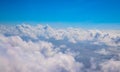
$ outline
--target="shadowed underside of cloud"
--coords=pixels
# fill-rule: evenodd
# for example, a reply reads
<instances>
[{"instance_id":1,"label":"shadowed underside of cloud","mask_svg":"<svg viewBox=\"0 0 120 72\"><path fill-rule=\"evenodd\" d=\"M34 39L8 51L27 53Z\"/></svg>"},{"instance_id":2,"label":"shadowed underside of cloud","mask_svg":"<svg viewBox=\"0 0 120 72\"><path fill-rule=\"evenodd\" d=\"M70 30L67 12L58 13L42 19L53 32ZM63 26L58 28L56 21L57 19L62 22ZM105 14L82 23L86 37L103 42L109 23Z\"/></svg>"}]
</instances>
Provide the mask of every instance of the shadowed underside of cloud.
<instances>
[{"instance_id":1,"label":"shadowed underside of cloud","mask_svg":"<svg viewBox=\"0 0 120 72\"><path fill-rule=\"evenodd\" d=\"M85 30L77 28L76 28L56 29L51 27L47 25L47 26L40 25L34 26L23 24L25 25L11 26L1 25L0 28L0 72L120 72L120 31L118 30L112 30L108 31L104 30L105 31L95 30Z\"/></svg>"}]
</instances>

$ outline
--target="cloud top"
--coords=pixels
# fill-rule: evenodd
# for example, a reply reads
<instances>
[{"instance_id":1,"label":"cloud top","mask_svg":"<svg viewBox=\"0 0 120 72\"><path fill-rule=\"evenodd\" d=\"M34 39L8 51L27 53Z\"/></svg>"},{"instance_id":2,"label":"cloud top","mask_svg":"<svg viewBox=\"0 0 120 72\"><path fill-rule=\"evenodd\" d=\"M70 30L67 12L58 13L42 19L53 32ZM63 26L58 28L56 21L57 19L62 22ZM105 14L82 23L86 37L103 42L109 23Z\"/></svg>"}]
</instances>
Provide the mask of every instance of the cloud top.
<instances>
[{"instance_id":1,"label":"cloud top","mask_svg":"<svg viewBox=\"0 0 120 72\"><path fill-rule=\"evenodd\" d=\"M9 26L1 25L0 28L0 72L49 72L81 72L79 71L86 72L119 72L120 70L119 68L120 64L120 31L109 31L91 30L87 30L76 28L56 29L49 26L50 25L45 26L41 25L33 26L24 24L24 25L13 26Z\"/></svg>"}]
</instances>

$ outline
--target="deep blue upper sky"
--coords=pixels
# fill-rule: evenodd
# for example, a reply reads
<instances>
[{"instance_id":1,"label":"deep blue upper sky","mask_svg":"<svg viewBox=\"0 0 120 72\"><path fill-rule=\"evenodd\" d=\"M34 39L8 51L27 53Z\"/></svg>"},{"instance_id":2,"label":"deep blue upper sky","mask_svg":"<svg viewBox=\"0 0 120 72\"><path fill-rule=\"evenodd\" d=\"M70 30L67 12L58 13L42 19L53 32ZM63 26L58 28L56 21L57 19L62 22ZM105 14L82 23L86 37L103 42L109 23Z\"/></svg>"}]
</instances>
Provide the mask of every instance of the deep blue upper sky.
<instances>
[{"instance_id":1,"label":"deep blue upper sky","mask_svg":"<svg viewBox=\"0 0 120 72\"><path fill-rule=\"evenodd\" d=\"M119 25L120 23L120 0L0 0L0 23L6 23L10 22L13 23L21 22L19 23L26 22L33 22L40 23L42 22L47 23L51 22L50 23L54 22L55 23L57 22L62 23L85 23L102 24L100 23L109 24L115 24Z\"/></svg>"}]
</instances>

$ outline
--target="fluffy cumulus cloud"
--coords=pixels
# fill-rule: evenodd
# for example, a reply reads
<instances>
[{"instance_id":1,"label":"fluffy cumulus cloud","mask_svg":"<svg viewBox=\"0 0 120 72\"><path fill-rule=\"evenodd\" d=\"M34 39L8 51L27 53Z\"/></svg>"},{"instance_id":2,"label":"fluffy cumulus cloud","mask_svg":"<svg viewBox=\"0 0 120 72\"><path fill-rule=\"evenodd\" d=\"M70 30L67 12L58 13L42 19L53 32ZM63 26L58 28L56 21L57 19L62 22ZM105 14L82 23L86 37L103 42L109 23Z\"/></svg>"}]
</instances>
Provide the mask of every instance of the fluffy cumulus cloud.
<instances>
[{"instance_id":1,"label":"fluffy cumulus cloud","mask_svg":"<svg viewBox=\"0 0 120 72\"><path fill-rule=\"evenodd\" d=\"M45 26L41 25L33 26L24 24L24 25L11 26L3 25L0 26L0 72L120 72L120 31L118 30L87 30L76 28L71 28L59 29L53 28L48 25Z\"/></svg>"}]
</instances>

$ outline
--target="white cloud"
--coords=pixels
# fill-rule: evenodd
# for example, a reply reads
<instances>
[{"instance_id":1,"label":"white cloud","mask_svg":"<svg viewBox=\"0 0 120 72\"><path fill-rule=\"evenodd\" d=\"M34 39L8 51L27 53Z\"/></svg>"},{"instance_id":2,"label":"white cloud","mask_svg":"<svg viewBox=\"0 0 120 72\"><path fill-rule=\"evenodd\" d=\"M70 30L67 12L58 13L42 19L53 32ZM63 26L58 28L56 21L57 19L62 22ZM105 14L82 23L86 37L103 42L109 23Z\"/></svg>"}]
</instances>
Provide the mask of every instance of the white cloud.
<instances>
[{"instance_id":1,"label":"white cloud","mask_svg":"<svg viewBox=\"0 0 120 72\"><path fill-rule=\"evenodd\" d=\"M77 28L76 28L56 29L49 26L50 25L44 26L40 25L34 26L23 24L25 25L11 26L6 26L4 25L0 26L0 72L40 72L38 71L45 72L81 72L79 71L86 72L108 72L113 71L113 72L117 71L119 72L120 50L119 45L120 47L120 31L110 31L90 30L85 30Z\"/></svg>"},{"instance_id":2,"label":"white cloud","mask_svg":"<svg viewBox=\"0 0 120 72\"><path fill-rule=\"evenodd\" d=\"M78 62L76 62L72 56L68 54L62 54L64 53L54 51L53 49L54 45L53 47L52 43L47 42L43 41L35 42L30 41L28 42L22 40L19 36L15 36L9 37L0 36L1 40L0 38L0 44L1 50L4 49L5 49L5 52L4 53L0 55L0 66L1 70L0 71L3 72L17 72L15 71L24 72L40 72L38 71L47 72L61 72L65 71L66 72L66 71L71 72L78 72L82 66L82 64Z\"/></svg>"},{"instance_id":3,"label":"white cloud","mask_svg":"<svg viewBox=\"0 0 120 72\"><path fill-rule=\"evenodd\" d=\"M120 72L120 67L119 69L120 65L120 61L109 60L101 64L102 68L102 72Z\"/></svg>"}]
</instances>

